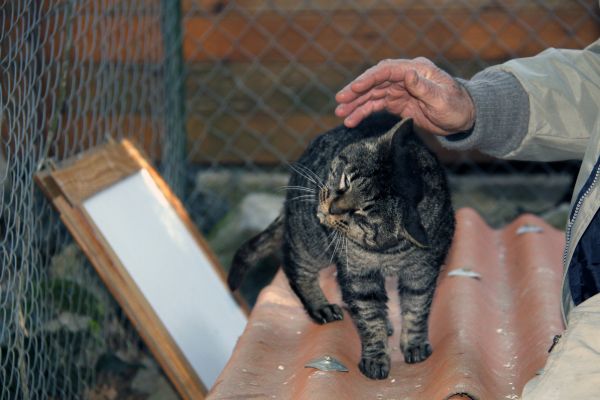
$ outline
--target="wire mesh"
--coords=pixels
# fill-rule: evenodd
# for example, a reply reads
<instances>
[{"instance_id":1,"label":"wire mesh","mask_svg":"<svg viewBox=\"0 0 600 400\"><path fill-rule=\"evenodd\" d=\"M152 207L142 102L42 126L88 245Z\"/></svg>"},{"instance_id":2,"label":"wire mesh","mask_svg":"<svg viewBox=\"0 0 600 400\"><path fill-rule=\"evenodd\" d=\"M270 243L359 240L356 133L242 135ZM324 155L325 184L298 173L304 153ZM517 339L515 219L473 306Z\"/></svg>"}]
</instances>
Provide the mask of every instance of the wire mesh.
<instances>
[{"instance_id":1,"label":"wire mesh","mask_svg":"<svg viewBox=\"0 0 600 400\"><path fill-rule=\"evenodd\" d=\"M600 36L596 0L514 0L502 2L487 0L304 1L208 0L70 0L54 1L0 0L0 100L0 257L0 399L143 398L155 390L133 385L142 369L155 369L159 379L164 379L141 342L31 179L34 173L49 160L61 161L105 140L106 136L131 138L141 146L187 205L194 219L205 232L213 230L248 188L278 187L285 178L284 164L295 159L311 138L340 122L333 117L334 94L360 72L384 58L427 56L454 75L468 77L484 67L515 57L532 55L550 46L580 48ZM469 154L443 155L454 173L494 174L559 173L565 166L513 164ZM251 182L240 177L253 172ZM541 196L534 186L530 196ZM500 202L506 193L497 192Z\"/></svg>"},{"instance_id":2,"label":"wire mesh","mask_svg":"<svg viewBox=\"0 0 600 400\"><path fill-rule=\"evenodd\" d=\"M0 399L25 399L111 398L119 379L113 372L120 369L122 379L127 379L133 364L153 363L139 339L62 225L56 214L33 184L33 174L49 160L63 160L111 137L129 137L141 144L152 158L169 160L170 166L178 163L163 155L166 128L174 124L166 117L165 94L165 38L172 33L161 31L163 15L160 1L80 1L42 2L36 1L2 1L1 65L1 105L0 123L2 136L0 184L1 190L0 225L0 246L2 258L0 273Z\"/></svg>"},{"instance_id":3,"label":"wire mesh","mask_svg":"<svg viewBox=\"0 0 600 400\"><path fill-rule=\"evenodd\" d=\"M248 170L258 171L261 166L279 164L296 158L313 136L341 122L333 116L335 93L367 68L386 58L428 57L454 76L467 78L483 68L513 58L533 55L548 47L582 48L600 36L597 2L593 0L517 1L468 0L454 1L433 0L313 1L280 1L262 2L248 0L235 2L219 1L198 1L184 4L183 23L187 29L184 44L186 67L186 107L189 164L204 163L204 171L220 171L223 164L238 163ZM475 153L451 153L439 151L452 172L478 174L554 173L565 170L565 165L513 163L483 158ZM207 203L220 205L237 196L237 188L227 185L211 187L211 193L198 194L198 198L207 197ZM208 230L214 225L216 209L207 206L199 222ZM501 188L496 189L497 200L506 199L507 193ZM533 197L540 196L533 187L525 190Z\"/></svg>"}]
</instances>

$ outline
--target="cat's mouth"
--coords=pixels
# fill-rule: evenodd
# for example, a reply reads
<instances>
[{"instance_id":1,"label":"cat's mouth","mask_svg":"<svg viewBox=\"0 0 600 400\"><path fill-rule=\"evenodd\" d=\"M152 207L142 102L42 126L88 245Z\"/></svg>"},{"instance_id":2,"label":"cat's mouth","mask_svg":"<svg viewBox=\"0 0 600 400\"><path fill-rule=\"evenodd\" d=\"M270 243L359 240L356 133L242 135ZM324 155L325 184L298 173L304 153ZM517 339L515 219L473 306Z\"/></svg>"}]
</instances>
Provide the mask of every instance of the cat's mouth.
<instances>
[{"instance_id":1,"label":"cat's mouth","mask_svg":"<svg viewBox=\"0 0 600 400\"><path fill-rule=\"evenodd\" d=\"M321 224L326 226L337 230L343 233L347 233L349 229L348 223L344 220L342 216L337 215L333 215L329 213L324 210L322 204L320 204L316 215L318 219Z\"/></svg>"},{"instance_id":2,"label":"cat's mouth","mask_svg":"<svg viewBox=\"0 0 600 400\"><path fill-rule=\"evenodd\" d=\"M337 218L333 215L329 213L329 211L333 199L327 196L327 190L322 190L320 193L319 204L317 210L317 217L320 223L329 227L333 227Z\"/></svg>"},{"instance_id":3,"label":"cat's mouth","mask_svg":"<svg viewBox=\"0 0 600 400\"><path fill-rule=\"evenodd\" d=\"M323 225L334 228L335 227L341 222L339 216L335 216L330 214L323 210L321 205L319 205L318 210L316 215L320 223Z\"/></svg>"},{"instance_id":4,"label":"cat's mouth","mask_svg":"<svg viewBox=\"0 0 600 400\"><path fill-rule=\"evenodd\" d=\"M316 215L318 219L321 224L326 226L337 230L343 233L347 233L349 228L348 224L345 220L344 214L335 214L330 212L334 198L331 196L329 196L329 191L326 187L320 191L319 196L319 202Z\"/></svg>"}]
</instances>

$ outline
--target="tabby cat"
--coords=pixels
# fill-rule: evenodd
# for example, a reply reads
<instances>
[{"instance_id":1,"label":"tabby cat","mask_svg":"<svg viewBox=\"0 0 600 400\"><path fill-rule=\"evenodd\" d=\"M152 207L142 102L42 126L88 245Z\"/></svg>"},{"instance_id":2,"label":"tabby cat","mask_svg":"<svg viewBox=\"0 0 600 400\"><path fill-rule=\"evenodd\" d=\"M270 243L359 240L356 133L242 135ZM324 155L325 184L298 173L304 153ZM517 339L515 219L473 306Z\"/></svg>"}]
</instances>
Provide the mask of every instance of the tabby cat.
<instances>
[{"instance_id":1,"label":"tabby cat","mask_svg":"<svg viewBox=\"0 0 600 400\"><path fill-rule=\"evenodd\" d=\"M236 253L228 277L228 284L232 290L238 288L247 269L279 248L283 248L283 267L292 288L303 304L310 317L319 324L343 319L343 311L338 305L329 303L319 286L318 272L333 262L337 267L337 276L343 299L360 335L362 350L359 368L368 378L385 379L391 367L387 336L394 332L387 315L387 296L384 284L386 276L397 276L402 316L400 347L408 364L425 360L432 352L428 337L428 317L438 274L450 246L454 230L454 215L444 170L434 155L414 133L412 120L401 120L385 112L371 116L354 129L340 126L315 138L297 163L293 165L283 212L268 228L244 244Z\"/></svg>"}]
</instances>

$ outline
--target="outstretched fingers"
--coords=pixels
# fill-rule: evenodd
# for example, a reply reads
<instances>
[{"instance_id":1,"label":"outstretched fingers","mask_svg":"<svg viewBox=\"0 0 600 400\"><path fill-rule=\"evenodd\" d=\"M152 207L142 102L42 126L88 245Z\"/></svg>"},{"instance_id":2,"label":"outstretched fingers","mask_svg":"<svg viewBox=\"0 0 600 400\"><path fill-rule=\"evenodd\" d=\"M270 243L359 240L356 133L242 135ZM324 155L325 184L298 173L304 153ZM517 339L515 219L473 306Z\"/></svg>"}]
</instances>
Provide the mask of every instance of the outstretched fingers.
<instances>
[{"instance_id":1,"label":"outstretched fingers","mask_svg":"<svg viewBox=\"0 0 600 400\"><path fill-rule=\"evenodd\" d=\"M378 64L368 69L350 84L353 91L360 93L368 90L373 87L386 82L400 82L404 80L406 72L415 68L414 60L401 59L393 60L381 60Z\"/></svg>"},{"instance_id":2,"label":"outstretched fingers","mask_svg":"<svg viewBox=\"0 0 600 400\"><path fill-rule=\"evenodd\" d=\"M357 126L361 121L371 114L378 111L384 110L386 107L386 101L383 97L383 99L372 100L362 105L355 109L344 119L344 123L348 128L352 128Z\"/></svg>"},{"instance_id":3,"label":"outstretched fingers","mask_svg":"<svg viewBox=\"0 0 600 400\"><path fill-rule=\"evenodd\" d=\"M339 104L350 103L363 94L383 84L387 84L402 81L405 73L409 68L410 60L385 60L368 69L337 93L336 100Z\"/></svg>"},{"instance_id":4,"label":"outstretched fingers","mask_svg":"<svg viewBox=\"0 0 600 400\"><path fill-rule=\"evenodd\" d=\"M351 128L356 126L365 118L372 113L383 110L398 114L404 107L407 102L411 100L411 95L405 88L403 82L384 82L378 86L354 99L354 100L348 103L342 103L337 106L335 113L338 117L345 118L344 123L346 126Z\"/></svg>"}]
</instances>

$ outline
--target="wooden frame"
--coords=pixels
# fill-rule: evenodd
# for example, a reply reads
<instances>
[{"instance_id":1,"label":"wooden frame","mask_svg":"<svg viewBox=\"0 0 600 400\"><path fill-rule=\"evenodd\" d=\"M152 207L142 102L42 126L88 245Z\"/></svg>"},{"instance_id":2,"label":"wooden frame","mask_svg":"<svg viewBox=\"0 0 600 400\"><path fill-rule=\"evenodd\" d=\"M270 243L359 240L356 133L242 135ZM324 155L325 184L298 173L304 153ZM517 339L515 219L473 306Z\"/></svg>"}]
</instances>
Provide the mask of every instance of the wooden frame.
<instances>
[{"instance_id":1,"label":"wooden frame","mask_svg":"<svg viewBox=\"0 0 600 400\"><path fill-rule=\"evenodd\" d=\"M202 252L210 262L216 275L227 292L224 273L215 256L193 223L179 200L160 176L136 147L126 139L120 142L110 142L81 155L75 159L68 160L52 170L45 170L35 175L35 180L59 212L62 220L93 265L102 280L123 309L183 399L203 399L207 391L206 386L177 343L126 267L110 245L84 206L86 200L141 171L152 179ZM235 300L246 319L249 312L247 306L239 296L235 296ZM219 321L205 321L210 325Z\"/></svg>"}]
</instances>

